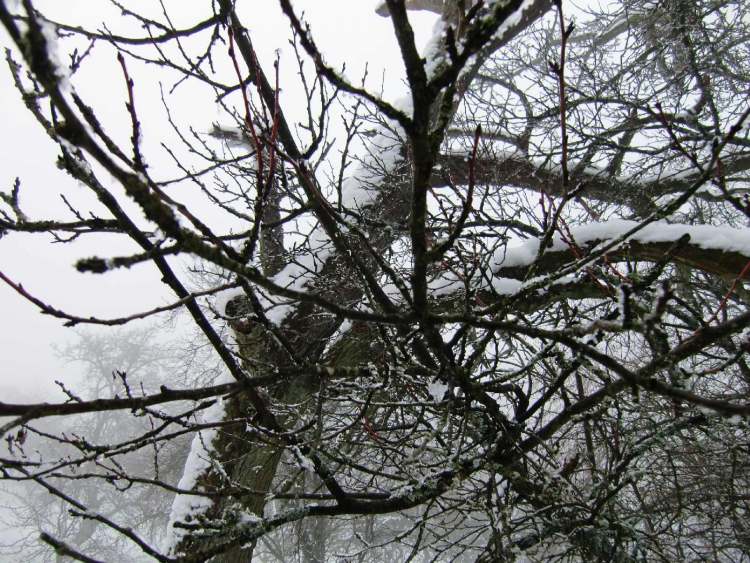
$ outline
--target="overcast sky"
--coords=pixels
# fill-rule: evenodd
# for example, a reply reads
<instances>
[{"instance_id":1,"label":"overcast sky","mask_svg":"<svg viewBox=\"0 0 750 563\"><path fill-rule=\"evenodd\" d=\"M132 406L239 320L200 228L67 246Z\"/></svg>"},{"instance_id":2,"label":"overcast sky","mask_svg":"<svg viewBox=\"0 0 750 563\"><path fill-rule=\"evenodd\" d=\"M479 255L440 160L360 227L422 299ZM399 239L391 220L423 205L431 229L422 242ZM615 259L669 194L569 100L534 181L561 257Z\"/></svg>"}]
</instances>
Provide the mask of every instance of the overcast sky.
<instances>
[{"instance_id":1,"label":"overcast sky","mask_svg":"<svg viewBox=\"0 0 750 563\"><path fill-rule=\"evenodd\" d=\"M78 274L72 266L78 258L96 254L105 256L128 250L111 236L99 235L72 245L52 244L50 235L25 236L16 234L0 239L0 270L46 302L75 314L115 317L166 303L170 297L150 265L98 276ZM3 125L0 155L0 188L8 192L17 176L22 181L21 204L32 219L41 219L50 215L69 218L59 194L85 209L98 207L89 194L55 167L58 151L23 105L5 63L0 73L0 121ZM329 63L338 66L346 62L347 76L357 79L368 65L371 87L383 83L387 99L394 99L404 95L403 70L389 21L374 14L375 0L295 0L298 11L304 9L318 44ZM25 401L55 396L54 380L71 376L73 367L60 364L51 347L71 340L71 329L63 328L61 321L41 314L4 284L0 284L0 314L3 318L0 339L0 401ZM269 70L277 49L281 50L283 102L286 111L302 106L295 73L295 62L288 50L288 27L274 0L243 3L249 10L241 13L258 50L261 64ZM131 133L124 108L125 94L123 79L112 52L103 47L73 82L88 103L94 106L107 129L124 142ZM174 137L163 125L164 114L159 97L160 80L168 87L171 83L166 75L130 62L129 67L136 82L136 101L144 126L144 138L153 175L159 179L159 168L170 169L170 163L158 144ZM56 20L99 28L105 20L109 28L127 33L128 25L102 0L36 0L35 7ZM178 120L189 123L199 131L207 131L220 115L207 93L182 88L168 100ZM176 27L191 25L209 13L211 0L171 0L166 2ZM435 17L426 13L416 13L412 16L420 45L428 40ZM135 11L152 9L159 4L150 0L129 0L124 4ZM6 33L0 30L3 46L10 45Z\"/></svg>"}]
</instances>

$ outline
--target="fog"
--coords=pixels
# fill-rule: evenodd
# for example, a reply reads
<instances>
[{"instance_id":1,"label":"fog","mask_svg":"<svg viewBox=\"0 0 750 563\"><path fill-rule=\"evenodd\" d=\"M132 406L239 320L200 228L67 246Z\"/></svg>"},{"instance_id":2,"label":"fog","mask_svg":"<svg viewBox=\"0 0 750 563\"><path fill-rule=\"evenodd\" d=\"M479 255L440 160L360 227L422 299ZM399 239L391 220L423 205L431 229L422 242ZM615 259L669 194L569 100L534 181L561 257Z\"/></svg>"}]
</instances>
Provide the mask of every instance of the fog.
<instances>
[{"instance_id":1,"label":"fog","mask_svg":"<svg viewBox=\"0 0 750 563\"><path fill-rule=\"evenodd\" d=\"M107 235L70 244L55 244L49 235L24 236L13 233L0 240L0 271L37 297L65 311L84 316L117 317L163 304L169 296L150 266L141 266L97 276L77 273L73 262L107 248L105 253L118 254L118 246ZM21 201L29 215L71 217L60 196L62 192L73 204L85 202L97 208L90 195L54 165L58 150L24 106L5 64L0 72L0 119L4 132L0 154L0 186L9 192L17 176L21 182ZM377 90L381 84L387 100L403 96L404 70L388 19L374 16L375 1L309 0L295 2L304 12L329 63L346 64L346 76L359 78L367 68L370 86ZM0 391L4 401L25 401L61 397L54 381L75 376L75 369L59 362L52 347L70 341L70 332L60 320L39 314L38 309L5 284L0 284L0 310L5 321L0 332ZM280 51L283 106L304 111L304 99L297 83L295 61L288 47L288 26L275 2L253 3L250 32L266 64ZM96 60L88 62L75 84L86 100L93 105L116 138L127 139L129 123L124 107L126 92L114 55L97 54ZM159 80L169 89L169 77L159 76L133 62L131 71L137 84L138 110L144 117L144 141L154 175L160 178L159 166L171 171L174 167L158 143L174 141L172 130L167 126L159 95ZM34 6L59 21L96 27L118 12L103 0L38 0ZM220 114L205 94L181 88L168 101L177 122L189 123L198 131L208 132ZM211 3L174 1L165 3L176 25L193 22ZM435 17L424 12L411 15L419 42L427 41ZM128 2L135 11L146 8L151 2ZM114 30L126 33L128 28Z\"/></svg>"},{"instance_id":2,"label":"fog","mask_svg":"<svg viewBox=\"0 0 750 563\"><path fill-rule=\"evenodd\" d=\"M114 318L166 304L171 296L150 264L110 272L102 276L78 273L73 265L78 259L92 255L116 255L133 249L131 244L105 234L65 243L55 242L49 234L27 235L13 233L0 239L0 272L45 303L75 315ZM0 283L0 401L23 403L66 399L56 380L75 390L86 380L85 364L62 358L59 351L79 341L74 328L64 326L64 321L43 314L6 283ZM92 195L54 165L59 151L25 107L5 63L0 71L0 121L3 125L0 155L0 187L8 193L18 177L21 187L21 204L29 218L74 218L61 195L74 207L100 209ZM391 100L403 96L403 66L388 20L374 15L375 2L342 0L299 0L296 5L302 8L328 61L336 66L346 62L346 75L354 79L368 72L368 84ZM76 77L76 90L92 105L108 131L125 144L130 134L129 116L125 110L126 88L113 51L100 47ZM167 176L176 169L159 143L174 143L175 135L166 122L160 87L168 92L175 78L132 61L129 68L136 85L138 109L143 121L143 141L153 175L158 178ZM304 96L298 84L296 62L290 49L288 24L275 2L245 3L252 8L250 31L265 67L279 54L283 105L304 111ZM33 3L40 11L56 21L98 29L105 21L112 31L137 34L139 27L124 25L117 9L104 0L39 0ZM166 98L174 120L206 134L222 114L207 94L182 86ZM210 2L173 0L164 2L175 26L191 24L210 9ZM436 17L420 13L412 15L418 38L424 44ZM163 340L190 339L179 320L164 328ZM142 0L125 3L137 12L154 8L156 3ZM0 543L12 543L21 532L0 532ZM98 326L86 328L87 333L109 334L117 329ZM153 327L152 321L134 321L127 326L137 329ZM3 45L12 44L2 29ZM21 60L20 53L11 48L15 60ZM15 560L0 553L0 561ZM176 268L188 267L190 262L181 262ZM124 367L112 364L111 371Z\"/></svg>"},{"instance_id":3,"label":"fog","mask_svg":"<svg viewBox=\"0 0 750 563\"><path fill-rule=\"evenodd\" d=\"M373 2L209 0L51 1L0 1L0 16L12 60L0 74L3 139L0 155L0 355L0 447L0 559L15 560L283 562L689 560L747 561L750 476L750 292L750 106L749 22L743 0L623 0L585 4L539 0L388 0L392 18L375 16Z\"/></svg>"}]
</instances>

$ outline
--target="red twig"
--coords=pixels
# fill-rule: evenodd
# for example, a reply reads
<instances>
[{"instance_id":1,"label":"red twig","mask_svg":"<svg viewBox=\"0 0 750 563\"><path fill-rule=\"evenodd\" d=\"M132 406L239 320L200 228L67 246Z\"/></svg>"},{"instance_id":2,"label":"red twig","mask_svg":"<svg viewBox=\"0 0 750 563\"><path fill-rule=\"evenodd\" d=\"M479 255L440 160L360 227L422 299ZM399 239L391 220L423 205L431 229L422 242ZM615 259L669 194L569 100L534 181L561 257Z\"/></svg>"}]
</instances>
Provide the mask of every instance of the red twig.
<instances>
[{"instance_id":1,"label":"red twig","mask_svg":"<svg viewBox=\"0 0 750 563\"><path fill-rule=\"evenodd\" d=\"M132 135L131 140L133 148L134 162L135 168L141 172L145 172L146 166L140 150L141 132L141 126L136 113L134 97L134 82L129 74L123 54L118 51L117 59L122 69L125 78L129 100L125 105L131 117L132 129Z\"/></svg>"},{"instance_id":2,"label":"red twig","mask_svg":"<svg viewBox=\"0 0 750 563\"><path fill-rule=\"evenodd\" d=\"M584 256L583 250L576 241L569 227L561 216L558 222L557 229L560 234L562 241L567 244L576 260L581 260ZM592 282L602 289L603 292L611 294L614 293L610 285L598 278L592 267L586 267L584 272L591 278ZM608 263L605 258L605 262L610 268L615 269ZM621 274L615 270L618 275Z\"/></svg>"},{"instance_id":3,"label":"red twig","mask_svg":"<svg viewBox=\"0 0 750 563\"><path fill-rule=\"evenodd\" d=\"M233 32L230 27L229 34L229 46L228 53L232 61L239 83L240 88L243 98L245 113L245 122L246 126L250 132L251 137L256 150L256 157L258 165L257 175L262 181L264 164L263 159L263 153L261 140L258 136L252 119L252 115L249 98L243 82L242 75L236 55L234 47L234 37Z\"/></svg>"},{"instance_id":4,"label":"red twig","mask_svg":"<svg viewBox=\"0 0 750 563\"><path fill-rule=\"evenodd\" d=\"M738 283L746 277L750 272L750 261L748 261L739 274L733 281L733 282L729 289L722 299L717 309L707 322L709 325L717 319L719 314L725 310L728 300L736 290Z\"/></svg>"},{"instance_id":5,"label":"red twig","mask_svg":"<svg viewBox=\"0 0 750 563\"><path fill-rule=\"evenodd\" d=\"M269 143L269 176L267 184L269 190L271 189L275 172L276 150L276 142L278 133L279 115L279 61L277 58L274 64L275 70L274 105L273 112L273 121Z\"/></svg>"},{"instance_id":6,"label":"red twig","mask_svg":"<svg viewBox=\"0 0 750 563\"><path fill-rule=\"evenodd\" d=\"M374 429L369 421L369 419L365 416L362 424L364 429L369 436L375 441L379 443L382 442L382 439Z\"/></svg>"},{"instance_id":7,"label":"red twig","mask_svg":"<svg viewBox=\"0 0 750 563\"><path fill-rule=\"evenodd\" d=\"M565 75L566 53L568 40L574 29L572 22L566 29L561 0L556 0L556 5L558 13L561 33L561 40L560 57L558 63L550 62L550 66L557 77L559 86L559 102L561 133L562 139L561 158L561 162L563 185L563 193L567 193L569 185L568 152L567 115L567 98L565 88Z\"/></svg>"}]
</instances>

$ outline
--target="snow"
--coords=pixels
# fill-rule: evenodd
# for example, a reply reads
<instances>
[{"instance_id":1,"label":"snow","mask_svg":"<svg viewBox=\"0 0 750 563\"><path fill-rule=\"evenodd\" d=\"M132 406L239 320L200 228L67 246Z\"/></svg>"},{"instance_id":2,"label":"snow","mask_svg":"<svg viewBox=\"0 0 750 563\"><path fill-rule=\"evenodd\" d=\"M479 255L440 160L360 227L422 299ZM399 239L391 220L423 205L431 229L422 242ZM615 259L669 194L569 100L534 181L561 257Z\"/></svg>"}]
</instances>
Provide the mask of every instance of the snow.
<instances>
[{"instance_id":1,"label":"snow","mask_svg":"<svg viewBox=\"0 0 750 563\"><path fill-rule=\"evenodd\" d=\"M20 4L21 4L20 0L7 0L6 3L6 9L13 15L19 15L20 9ZM19 22L22 23L24 22Z\"/></svg>"},{"instance_id":2,"label":"snow","mask_svg":"<svg viewBox=\"0 0 750 563\"><path fill-rule=\"evenodd\" d=\"M443 272L431 279L428 283L428 290L431 296L437 298L456 294L464 290L466 287L464 280L454 273L449 271ZM493 277L490 286L497 294L504 295L512 295L518 292L522 287L522 282L511 278ZM483 283L472 283L471 288L477 290L487 289L487 285ZM398 295L394 293L393 297L398 299Z\"/></svg>"},{"instance_id":3,"label":"snow","mask_svg":"<svg viewBox=\"0 0 750 563\"><path fill-rule=\"evenodd\" d=\"M449 64L447 57L447 53L444 47L447 27L443 19L441 18L435 22L431 36L425 48L425 70L427 75L427 79L430 80L435 77L443 66Z\"/></svg>"},{"instance_id":4,"label":"snow","mask_svg":"<svg viewBox=\"0 0 750 563\"><path fill-rule=\"evenodd\" d=\"M341 204L345 207L351 209L362 209L373 203L380 192L384 175L393 170L398 162L403 159L401 152L404 144L405 133L398 123L389 120L388 126L381 125L373 132L367 142L370 148L354 171L352 175L345 178L342 184ZM397 110L409 116L413 115L413 101L410 95L397 98L391 105Z\"/></svg>"},{"instance_id":5,"label":"snow","mask_svg":"<svg viewBox=\"0 0 750 563\"><path fill-rule=\"evenodd\" d=\"M448 390L448 385L436 379L429 383L427 388L428 392L436 403L441 401L444 397Z\"/></svg>"},{"instance_id":6,"label":"snow","mask_svg":"<svg viewBox=\"0 0 750 563\"><path fill-rule=\"evenodd\" d=\"M387 5L385 1L386 0L377 0L375 4L375 8L374 9L377 14L386 17L388 16L388 12Z\"/></svg>"},{"instance_id":7,"label":"snow","mask_svg":"<svg viewBox=\"0 0 750 563\"><path fill-rule=\"evenodd\" d=\"M626 240L644 243L674 242L686 234L690 235L691 243L708 250L720 250L724 252L736 252L750 256L750 231L723 226L671 224L663 222L654 222L644 226ZM570 232L575 242L580 245L600 241L611 240L621 237L639 226L639 222L618 219L602 222L596 222L570 228ZM493 260L496 270L509 267L530 265L536 259L539 242L535 239L497 252ZM548 251L561 251L569 248L568 244L559 235L554 237L552 244Z\"/></svg>"},{"instance_id":8,"label":"snow","mask_svg":"<svg viewBox=\"0 0 750 563\"><path fill-rule=\"evenodd\" d=\"M239 287L232 288L222 291L215 295L214 306L217 312L222 315L226 314L226 308L229 302L235 298L245 295L243 289Z\"/></svg>"},{"instance_id":9,"label":"snow","mask_svg":"<svg viewBox=\"0 0 750 563\"><path fill-rule=\"evenodd\" d=\"M212 138L219 139L229 147L243 147L251 150L255 148L253 144L247 135L246 130L235 125L226 125L214 123L212 128L209 134ZM251 159L247 164L253 169L254 162Z\"/></svg>"},{"instance_id":10,"label":"snow","mask_svg":"<svg viewBox=\"0 0 750 563\"><path fill-rule=\"evenodd\" d=\"M504 40L506 33L510 30L514 29L521 20L525 11L527 11L532 5L534 0L524 0L521 6L510 15L499 27L495 34L495 38L500 41ZM490 2L488 7L491 11L495 4L501 3L505 4L505 0L495 0L494 2Z\"/></svg>"},{"instance_id":11,"label":"snow","mask_svg":"<svg viewBox=\"0 0 750 563\"><path fill-rule=\"evenodd\" d=\"M80 149L62 137L58 136L57 139L58 144L68 152L70 156L84 173L89 176L93 176L94 174L92 169L88 162L81 154ZM79 182L79 186L85 187L83 183ZM86 123L83 127L87 127Z\"/></svg>"},{"instance_id":12,"label":"snow","mask_svg":"<svg viewBox=\"0 0 750 563\"><path fill-rule=\"evenodd\" d=\"M303 291L307 283L316 279L316 273L321 269L332 252L332 246L329 238L322 226L318 224L313 229L307 239L307 247L304 251L272 278L273 283L279 286L296 291ZM268 307L266 314L267 318L276 325L280 325L293 309L292 305L286 302L275 302L268 300L262 300L263 305Z\"/></svg>"},{"instance_id":13,"label":"snow","mask_svg":"<svg viewBox=\"0 0 750 563\"><path fill-rule=\"evenodd\" d=\"M332 252L330 241L326 233L320 225L316 225L308 237L304 248L300 249L298 255L278 273L270 279L277 286L300 292L304 290L307 283L315 280L316 276ZM294 307L292 303L276 296L266 294L266 290L260 289L256 294L268 320L278 326L282 324L285 318L293 311ZM221 314L225 314L227 305L231 300L245 295L244 291L240 286L222 291L216 294L214 300L214 307Z\"/></svg>"},{"instance_id":14,"label":"snow","mask_svg":"<svg viewBox=\"0 0 750 563\"><path fill-rule=\"evenodd\" d=\"M257 526L263 522L263 519L257 515L253 513L241 513L239 517L239 524L245 527L253 527Z\"/></svg>"},{"instance_id":15,"label":"snow","mask_svg":"<svg viewBox=\"0 0 750 563\"><path fill-rule=\"evenodd\" d=\"M428 284L428 290L433 297L440 297L454 294L464 289L465 285L464 281L452 272L443 272L429 281Z\"/></svg>"},{"instance_id":16,"label":"snow","mask_svg":"<svg viewBox=\"0 0 750 563\"><path fill-rule=\"evenodd\" d=\"M397 142L394 138L381 132L376 134L371 140L372 146L375 150L363 158L361 163L352 175L343 180L342 187L342 198L341 202L344 207L351 209L361 209L373 203L379 193L379 184L383 177L383 172L392 170L401 158L401 142ZM413 112L409 108L408 113Z\"/></svg>"},{"instance_id":17,"label":"snow","mask_svg":"<svg viewBox=\"0 0 750 563\"><path fill-rule=\"evenodd\" d=\"M22 11L21 0L7 0L6 3L6 8L11 15L15 16L19 16L23 17ZM27 23L20 18L15 18L15 25L23 37L28 31L28 27Z\"/></svg>"},{"instance_id":18,"label":"snow","mask_svg":"<svg viewBox=\"0 0 750 563\"><path fill-rule=\"evenodd\" d=\"M70 92L71 88L69 78L69 73L67 67L62 61L59 56L58 37L58 33L56 27L52 24L42 19L38 19L37 22L44 37L46 45L48 59L52 66L62 92Z\"/></svg>"},{"instance_id":19,"label":"snow","mask_svg":"<svg viewBox=\"0 0 750 563\"><path fill-rule=\"evenodd\" d=\"M628 303L628 291L621 286L618 291L618 317L620 322L624 322L626 318L627 309Z\"/></svg>"},{"instance_id":20,"label":"snow","mask_svg":"<svg viewBox=\"0 0 750 563\"><path fill-rule=\"evenodd\" d=\"M345 319L333 335L329 339L325 349L324 356L340 341L343 336L347 334L352 327L352 321L349 319Z\"/></svg>"},{"instance_id":21,"label":"snow","mask_svg":"<svg viewBox=\"0 0 750 563\"><path fill-rule=\"evenodd\" d=\"M312 461L309 457L305 456L297 446L292 446L291 450L297 460L299 468L305 471L312 474L316 473L314 465Z\"/></svg>"},{"instance_id":22,"label":"snow","mask_svg":"<svg viewBox=\"0 0 750 563\"><path fill-rule=\"evenodd\" d=\"M659 308L663 308L665 300L668 297L666 285L662 284L658 286L652 305L650 313L645 318L645 323L650 323L658 321L663 311L661 313Z\"/></svg>"},{"instance_id":23,"label":"snow","mask_svg":"<svg viewBox=\"0 0 750 563\"><path fill-rule=\"evenodd\" d=\"M213 444L219 432L214 428L199 431L194 437L191 447L178 488L185 490L200 490L199 479L206 474L212 464L213 451ZM174 500L170 514L168 528L163 547L166 552L173 552L184 535L186 531L174 527L174 522L186 522L206 512L212 506L212 501L208 497L183 494L177 494ZM216 402L205 410L202 419L203 423L221 422L225 416L225 407L223 398L219 398ZM217 384L233 381L227 372Z\"/></svg>"},{"instance_id":24,"label":"snow","mask_svg":"<svg viewBox=\"0 0 750 563\"><path fill-rule=\"evenodd\" d=\"M501 295L512 295L520 291L523 286L522 282L511 278L493 277L491 281L491 288L497 293Z\"/></svg>"},{"instance_id":25,"label":"snow","mask_svg":"<svg viewBox=\"0 0 750 563\"><path fill-rule=\"evenodd\" d=\"M381 185L385 175L395 169L397 163L403 159L401 152L403 145L402 137L404 132L398 124L391 122L388 127L383 126L367 141L372 148L360 159L360 163L352 174L344 179L342 185L341 204L348 209L360 210L374 203L381 191ZM313 281L317 278L316 274L321 270L332 253L333 247L330 239L322 226L316 224L305 241L305 246L291 262L271 279L278 286L297 291L304 291L308 283ZM261 294L260 299L266 310L266 315L273 324L280 325L294 309L291 303L266 297ZM413 113L411 97L405 97L398 100L393 104L395 108L409 115Z\"/></svg>"},{"instance_id":26,"label":"snow","mask_svg":"<svg viewBox=\"0 0 750 563\"><path fill-rule=\"evenodd\" d=\"M750 230L723 226L670 224L662 222L654 222L643 227L625 240L643 243L670 243L676 241L686 234L690 235L691 243L707 250L718 250L724 252L737 252L750 258ZM617 219L604 222L595 222L570 228L570 234L577 245L585 245L618 239L639 226L639 222ZM498 250L492 260L491 265L494 274L505 268L531 265L537 258L539 241L535 239ZM469 285L471 290L480 291L491 289L497 294L506 296L515 295L524 288L535 284L543 279L539 277L524 281L498 275L493 275L489 281L474 278ZM441 271L428 282L428 287L431 297L438 298L457 294L465 290L467 285L462 277L451 271ZM569 250L569 244L558 235L553 238L549 252ZM573 278L571 274L554 281L553 284L569 283ZM398 297L395 291L392 295L396 301ZM620 295L620 300L624 299L624 295Z\"/></svg>"}]
</instances>

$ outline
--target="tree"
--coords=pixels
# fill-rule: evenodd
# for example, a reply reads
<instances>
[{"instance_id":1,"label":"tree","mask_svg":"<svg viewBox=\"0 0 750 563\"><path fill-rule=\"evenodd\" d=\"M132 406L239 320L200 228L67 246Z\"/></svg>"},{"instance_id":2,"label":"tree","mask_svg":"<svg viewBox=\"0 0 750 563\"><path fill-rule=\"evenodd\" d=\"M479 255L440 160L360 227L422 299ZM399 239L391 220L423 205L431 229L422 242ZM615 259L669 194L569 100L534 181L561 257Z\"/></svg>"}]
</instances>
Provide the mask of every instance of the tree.
<instances>
[{"instance_id":1,"label":"tree","mask_svg":"<svg viewBox=\"0 0 750 563\"><path fill-rule=\"evenodd\" d=\"M155 490L146 484L127 480L134 475L147 475L168 483L176 482L190 446L186 436L132 451L126 447L105 459L88 459L80 454L95 444L127 443L129 437L149 433L159 421L149 416L134 416L127 412L98 412L94 411L59 421L48 420L30 430L21 443L7 442L25 460L59 461L37 469L48 487L40 486L41 481L6 474L7 481L2 482L7 514L3 517L5 528L18 529L18 539L0 550L3 558L34 561L64 561L35 539L40 532L56 535L103 560L145 560L142 552L124 537L100 526L94 520L81 517L64 497L75 497L90 510L123 521L151 541L157 541L164 536L164 513L169 511L173 496L166 490ZM117 329L107 335L78 330L74 342L58 350L60 359L80 366L81 380L75 383L76 397L84 401L125 392L156 392L166 372L173 378L181 365L171 357L173 352L159 334L158 326L151 326L147 330ZM62 389L72 397L72 383L61 384Z\"/></svg>"},{"instance_id":2,"label":"tree","mask_svg":"<svg viewBox=\"0 0 750 563\"><path fill-rule=\"evenodd\" d=\"M217 0L204 20L177 28L167 13L153 17L119 6L145 30L141 37L50 21L25 0L17 12L1 2L0 19L25 62L8 59L24 101L60 149L59 167L93 191L106 213L79 212L74 221L29 219L21 208L20 181L4 196L3 232L85 237L117 232L137 244L138 251L80 259L77 269L98 274L149 262L176 296L172 304L126 317L105 319L67 313L37 298L3 274L3 280L42 311L69 322L112 325L168 310L184 309L226 368L226 382L51 405L0 405L10 443L22 442L26 426L39 417L124 409L162 416L163 426L128 442L139 449L191 431L194 441L179 485L150 481L177 494L170 519L173 541L162 550L119 523L74 501L80 513L116 530L158 561L241 561L280 553L290 527L299 529L299 560L455 560L500 561L518 559L617 561L712 559L744 560L748 551L747 516L748 294L744 285L750 273L748 170L748 21L737 1L622 0L586 13L554 0L443 1L435 36L424 54L417 49L407 7L426 7L397 0L384 2L405 67L408 97L390 104L363 80L361 86L327 64L311 30L288 0L279 0L293 37L306 108L285 108L278 61L262 61L234 1ZM142 151L139 85L130 72L139 60L176 75L175 86L195 82L209 88L234 125L216 124L211 138L172 121L182 146L164 146L181 172L165 179ZM75 88L75 73L90 52L80 47L63 66L53 56L56 37L117 49L127 103L130 144L121 143ZM45 482L39 467L23 459L3 458L4 472ZM66 555L87 560L75 545L47 535L41 538ZM111 456L120 446L89 444L79 455ZM197 204L175 188L194 184L205 199ZM165 404L192 401L179 415L161 413ZM189 274L176 258L196 261Z\"/></svg>"}]
</instances>

